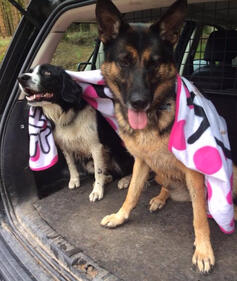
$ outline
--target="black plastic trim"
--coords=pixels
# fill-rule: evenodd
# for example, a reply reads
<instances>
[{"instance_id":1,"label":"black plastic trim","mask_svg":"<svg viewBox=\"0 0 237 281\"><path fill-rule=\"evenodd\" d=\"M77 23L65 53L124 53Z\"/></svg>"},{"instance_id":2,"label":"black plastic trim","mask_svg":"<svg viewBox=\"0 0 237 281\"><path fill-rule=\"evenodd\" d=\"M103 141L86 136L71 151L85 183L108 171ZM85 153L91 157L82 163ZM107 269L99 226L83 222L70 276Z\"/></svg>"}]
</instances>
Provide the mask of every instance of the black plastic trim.
<instances>
[{"instance_id":1,"label":"black plastic trim","mask_svg":"<svg viewBox=\"0 0 237 281\"><path fill-rule=\"evenodd\" d=\"M62 281L70 280L73 281L80 277L80 280L107 281L119 281L119 279L97 265L77 249L72 248L71 252L64 253L55 241L51 241L47 235L43 230L45 228L44 223L40 217L36 214L31 213L31 216L27 217L24 213L28 209L24 207L16 207L17 201L14 204L11 199L13 194L13 198L17 199L13 192L9 193L9 186L6 188L4 176L2 178L4 163L6 163L6 156L3 150L7 129L15 107L19 101L17 100L19 91L16 79L19 74L27 69L32 62L37 52L52 26L61 15L63 13L70 9L76 8L81 6L93 4L96 1L67 1L66 3L62 3L49 17L45 24L34 40L30 50L19 72L15 71L12 80L15 80L15 84L11 91L11 94L4 109L0 125L0 146L1 154L0 162L1 166L0 189L7 220L11 231L17 239L17 240L21 242L30 254L56 279ZM98 268L98 275L92 279L87 277L87 272L79 271L72 268L78 268L78 263L82 262L92 266ZM30 226L34 227L36 225L36 229L31 229L28 234L23 228L22 223L29 229L27 222L31 222ZM37 235L37 240L28 238L29 234L34 236ZM46 248L49 248L49 252L39 245L44 242ZM38 235L41 235L42 240L39 244ZM60 263L64 260L65 262L64 268ZM58 234L52 235L58 239ZM21 219L21 223L18 222L18 218L22 218ZM22 219L26 219L25 223L23 223ZM18 208L18 217L16 216L17 210ZM12 185L10 189L15 188ZM15 37L18 38L19 34ZM29 202L27 202L29 207Z\"/></svg>"},{"instance_id":2,"label":"black plastic trim","mask_svg":"<svg viewBox=\"0 0 237 281\"><path fill-rule=\"evenodd\" d=\"M14 254L12 250L8 245L1 234L0 235L0 270L1 274L6 281L38 281L32 275L29 271L21 262L18 257ZM2 280L1 278L0 276L0 280Z\"/></svg>"}]
</instances>

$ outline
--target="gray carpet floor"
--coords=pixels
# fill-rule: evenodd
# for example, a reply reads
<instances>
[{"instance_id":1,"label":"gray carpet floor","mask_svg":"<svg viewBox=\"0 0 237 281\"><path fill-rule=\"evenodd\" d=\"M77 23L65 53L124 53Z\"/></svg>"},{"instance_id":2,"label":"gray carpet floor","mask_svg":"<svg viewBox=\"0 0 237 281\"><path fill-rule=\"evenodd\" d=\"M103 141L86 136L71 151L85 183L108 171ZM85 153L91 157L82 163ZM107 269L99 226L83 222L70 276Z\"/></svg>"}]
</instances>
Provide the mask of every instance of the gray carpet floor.
<instances>
[{"instance_id":1,"label":"gray carpet floor","mask_svg":"<svg viewBox=\"0 0 237 281\"><path fill-rule=\"evenodd\" d=\"M92 183L89 179L78 190L71 190L65 188L37 202L36 206L39 213L57 232L103 267L125 281L174 281L179 280L186 281L208 281L212 280L221 281L237 281L237 234L227 235L222 233L213 220L209 220L211 231L212 242L216 259L216 265L214 271L207 276L201 275L193 270L191 261L193 252L194 236L192 222L192 208L189 202L182 203L169 200L164 208L160 212L150 213L148 209L149 200L159 192L159 186L152 185L143 191L140 201L127 223L115 229L107 229L100 226L100 222L103 217L118 210L126 196L126 190L118 190L115 183L107 186L103 200L93 203L89 203L88 196L92 189Z\"/></svg>"}]
</instances>

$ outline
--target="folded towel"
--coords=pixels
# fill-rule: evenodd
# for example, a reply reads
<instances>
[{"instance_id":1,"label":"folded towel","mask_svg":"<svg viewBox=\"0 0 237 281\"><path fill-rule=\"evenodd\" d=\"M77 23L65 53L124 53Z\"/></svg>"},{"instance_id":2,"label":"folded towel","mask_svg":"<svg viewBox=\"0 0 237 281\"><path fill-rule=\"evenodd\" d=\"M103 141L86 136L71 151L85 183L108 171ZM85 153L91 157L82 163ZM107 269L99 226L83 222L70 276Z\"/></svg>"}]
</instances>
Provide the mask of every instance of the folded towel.
<instances>
[{"instance_id":1,"label":"folded towel","mask_svg":"<svg viewBox=\"0 0 237 281\"><path fill-rule=\"evenodd\" d=\"M30 154L29 163L29 167L35 171L39 171L47 169L51 167L58 161L58 157L56 145L55 145L53 136L51 123L49 121L44 115L42 109L39 107L30 107L29 118L29 138L30 136L29 145L29 156Z\"/></svg>"},{"instance_id":2,"label":"folded towel","mask_svg":"<svg viewBox=\"0 0 237 281\"><path fill-rule=\"evenodd\" d=\"M169 143L169 149L183 164L189 168L200 172L205 175L205 181L207 196L209 216L213 217L224 233L232 233L234 230L234 215L232 197L232 190L233 178L231 154L226 124L223 118L219 116L213 104L203 96L191 82L184 78L177 76L177 89L175 122L172 128ZM43 114L41 109L37 108L31 108L29 119L30 147L30 168L34 170L41 170L49 168L57 162L57 153L52 134L52 129L49 122ZM114 115L113 95L105 84L100 70L82 72L66 71L83 89L83 97L91 106L100 111L115 131L118 131L118 125Z\"/></svg>"}]
</instances>

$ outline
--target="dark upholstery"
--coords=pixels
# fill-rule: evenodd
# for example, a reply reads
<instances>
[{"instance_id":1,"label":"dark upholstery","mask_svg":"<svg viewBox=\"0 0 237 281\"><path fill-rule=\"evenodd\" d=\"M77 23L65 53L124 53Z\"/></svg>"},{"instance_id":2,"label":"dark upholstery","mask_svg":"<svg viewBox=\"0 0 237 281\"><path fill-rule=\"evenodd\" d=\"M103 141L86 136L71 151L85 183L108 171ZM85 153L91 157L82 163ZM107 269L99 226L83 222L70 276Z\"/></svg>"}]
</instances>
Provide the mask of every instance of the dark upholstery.
<instances>
[{"instance_id":1,"label":"dark upholstery","mask_svg":"<svg viewBox=\"0 0 237 281\"><path fill-rule=\"evenodd\" d=\"M215 31L211 33L208 39L204 55L204 59L208 62L207 66L201 67L192 73L191 79L196 85L202 88L218 90L219 89L233 89L237 83L235 83L236 77L236 68L232 66L232 59L237 56L237 31L233 30L222 30L218 31Z\"/></svg>"},{"instance_id":2,"label":"dark upholstery","mask_svg":"<svg viewBox=\"0 0 237 281\"><path fill-rule=\"evenodd\" d=\"M211 33L208 39L204 55L204 59L207 61L217 61L231 64L232 59L236 57L237 55L237 31L233 30L223 30L219 31L215 31Z\"/></svg>"}]
</instances>

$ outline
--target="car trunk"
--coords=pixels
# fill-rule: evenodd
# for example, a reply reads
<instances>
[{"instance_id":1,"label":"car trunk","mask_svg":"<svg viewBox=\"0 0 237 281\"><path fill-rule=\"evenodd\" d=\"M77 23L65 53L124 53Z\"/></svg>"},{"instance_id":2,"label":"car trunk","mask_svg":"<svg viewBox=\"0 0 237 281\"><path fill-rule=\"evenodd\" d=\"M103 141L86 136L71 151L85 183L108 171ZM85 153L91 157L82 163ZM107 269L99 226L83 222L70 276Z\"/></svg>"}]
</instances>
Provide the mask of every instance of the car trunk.
<instances>
[{"instance_id":1,"label":"car trunk","mask_svg":"<svg viewBox=\"0 0 237 281\"><path fill-rule=\"evenodd\" d=\"M210 219L211 237L217 263L213 272L209 275L204 277L192 269L193 244L194 240L192 207L191 202L175 202L169 199L164 209L151 214L148 207L150 199L159 193L160 187L152 179L147 182L137 206L133 211L127 223L115 229L107 229L100 226L100 222L103 217L118 210L126 197L127 190L118 190L116 180L106 186L104 198L94 203L89 202L89 194L92 189L93 177L81 172L81 187L72 191L68 187L69 174L64 158L59 151L59 162L53 167L47 170L39 172L34 172L29 169L28 107L25 100L21 99L21 97L7 106L2 120L1 151L1 164L2 196L9 221L13 232L23 241L29 245L29 250L41 264L49 263L58 275L54 275L57 280L134 281L206 280L224 280L233 281L237 279L237 234L227 235L222 233L216 223ZM225 92L219 93L207 91L207 96L211 98L222 115L226 117L230 132L230 139L233 149L233 159L237 161L237 138L235 125L237 121L237 97L234 89L230 95ZM60 28L66 29L66 21L58 20L51 35L46 38L41 38L41 49L34 48L34 59L28 60L28 65L49 61L54 51L54 44L50 44L56 37L60 37L59 32ZM138 13L139 18L146 17L145 21L154 20L158 11L148 10ZM127 7L122 2L121 7L126 11ZM15 96L20 94L16 87ZM48 45L48 51L43 55L43 51L47 50ZM64 12L69 13L69 8ZM131 13L128 18L133 18Z\"/></svg>"},{"instance_id":2,"label":"car trunk","mask_svg":"<svg viewBox=\"0 0 237 281\"><path fill-rule=\"evenodd\" d=\"M100 226L100 222L103 217L118 210L125 198L127 190L118 190L116 181L106 186L104 199L93 203L89 203L89 194L92 190L93 178L82 174L81 187L72 191L68 187L68 172L62 154L58 163L53 167L45 171L32 173L28 167L28 153L27 118L28 112L25 102L18 102L9 121L11 125L6 132L4 150L7 160L3 168L3 173L12 200L15 225L26 238L29 244L37 249L43 257L63 267L65 271L85 280L117 280L156 281L158 275L160 280L202 280L199 274L192 270L193 241L194 237L192 221L192 207L190 202L175 202L170 199L164 209L154 213L149 212L148 205L151 198L159 193L160 187L151 180L146 184L139 203L126 224L115 229L107 229ZM217 260L217 264L213 273L209 276L205 276L205 280L212 280L216 278L220 280L236 280L236 262L237 238L236 234L228 235L221 232L219 228L213 220L209 220L213 245ZM8 143L12 139L15 143Z\"/></svg>"}]
</instances>

